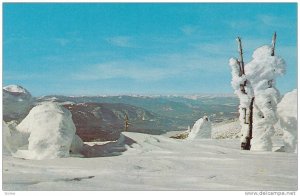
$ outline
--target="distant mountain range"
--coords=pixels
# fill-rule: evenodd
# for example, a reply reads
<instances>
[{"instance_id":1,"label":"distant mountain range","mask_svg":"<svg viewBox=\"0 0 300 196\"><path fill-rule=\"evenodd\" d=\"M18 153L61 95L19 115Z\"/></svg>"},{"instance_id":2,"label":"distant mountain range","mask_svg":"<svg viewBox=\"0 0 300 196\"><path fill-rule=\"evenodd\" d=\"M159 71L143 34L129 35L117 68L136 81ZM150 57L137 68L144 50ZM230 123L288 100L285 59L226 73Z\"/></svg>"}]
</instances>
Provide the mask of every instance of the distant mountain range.
<instances>
[{"instance_id":1,"label":"distant mountain range","mask_svg":"<svg viewBox=\"0 0 300 196\"><path fill-rule=\"evenodd\" d=\"M35 99L38 102L51 101L60 103L70 110L73 116L73 120L76 126L78 135L86 141L90 141L99 139L104 140L113 140L118 138L121 131L124 130L124 117L126 113L129 118L130 124L128 131L155 134L161 134L170 131L187 129L188 126L194 124L194 122L205 115L209 117L212 122L220 122L234 119L238 117L237 108L238 110L238 99L233 96L195 96L191 97L183 96L129 96L83 96L79 97L63 96L46 96Z\"/></svg>"},{"instance_id":2,"label":"distant mountain range","mask_svg":"<svg viewBox=\"0 0 300 196\"><path fill-rule=\"evenodd\" d=\"M129 126L128 131L133 132L137 132L153 134L161 134L169 131L178 129L177 125L180 123L175 119L170 118L155 114L144 109L143 108L121 103L80 103L78 104L64 104L63 106L69 110L72 114L73 121L76 127L76 131L78 135L86 141L102 140L114 140L118 139L121 131L124 131L125 127L124 123L125 115L127 115L129 120Z\"/></svg>"},{"instance_id":3,"label":"distant mountain range","mask_svg":"<svg viewBox=\"0 0 300 196\"><path fill-rule=\"evenodd\" d=\"M201 96L192 99L181 96L156 96L152 97L148 96L130 96L125 95L121 96L83 96L79 97L59 96L45 96L37 99L39 101L52 100L57 102L78 103L121 103L143 108L148 111L164 116L172 118L179 119L186 121L187 125L193 123L198 119L205 115L209 116L212 122L220 122L229 119L237 118L238 103L238 99L233 96Z\"/></svg>"}]
</instances>

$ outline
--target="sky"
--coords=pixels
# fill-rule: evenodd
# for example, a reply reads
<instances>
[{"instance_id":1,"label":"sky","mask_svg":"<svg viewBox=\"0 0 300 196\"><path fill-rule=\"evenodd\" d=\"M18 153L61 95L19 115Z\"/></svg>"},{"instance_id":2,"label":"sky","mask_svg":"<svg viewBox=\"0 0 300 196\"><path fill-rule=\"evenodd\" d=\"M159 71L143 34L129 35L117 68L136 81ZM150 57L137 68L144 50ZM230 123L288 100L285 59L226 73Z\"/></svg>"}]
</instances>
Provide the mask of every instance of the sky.
<instances>
[{"instance_id":1,"label":"sky","mask_svg":"<svg viewBox=\"0 0 300 196\"><path fill-rule=\"evenodd\" d=\"M236 37L241 36L243 45L245 63L251 61L251 56L254 49L260 46L271 43L273 32L277 32L276 54L282 56L287 62L287 73L277 80L277 87L283 94L297 87L297 3L197 3L183 4L119 3L39 3L3 3L3 85L18 84L29 90L34 96L53 95L108 95L131 94L196 94L209 93L213 94L234 93L231 84L231 72L228 62L229 58L238 56Z\"/></svg>"}]
</instances>

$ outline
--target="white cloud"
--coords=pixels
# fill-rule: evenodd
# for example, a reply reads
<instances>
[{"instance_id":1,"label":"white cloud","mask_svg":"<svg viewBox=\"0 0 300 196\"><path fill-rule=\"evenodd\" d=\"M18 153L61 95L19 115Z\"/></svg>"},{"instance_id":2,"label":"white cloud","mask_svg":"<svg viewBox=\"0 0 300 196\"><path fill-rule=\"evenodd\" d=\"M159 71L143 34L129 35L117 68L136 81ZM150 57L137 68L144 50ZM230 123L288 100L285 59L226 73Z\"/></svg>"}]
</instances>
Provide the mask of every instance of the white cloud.
<instances>
[{"instance_id":1,"label":"white cloud","mask_svg":"<svg viewBox=\"0 0 300 196\"><path fill-rule=\"evenodd\" d=\"M294 26L292 24L291 26L289 20L285 19L285 18L272 15L259 15L258 18L261 23L268 26L273 27L277 27L286 28Z\"/></svg>"},{"instance_id":2,"label":"white cloud","mask_svg":"<svg viewBox=\"0 0 300 196\"><path fill-rule=\"evenodd\" d=\"M202 74L209 73L218 74L226 72L230 75L230 70L228 64L228 59L231 57L238 56L237 48L237 44L234 38L230 41L217 41L213 43L196 43L192 45L188 51L184 52L155 54L149 55L145 55L131 59L127 59L126 58L115 60L113 54L110 58L111 60L104 61L100 63L81 66L85 68L80 70L76 69L70 73L70 79L76 80L89 81L125 78L134 80L157 81L170 78L181 78L193 76L194 78L198 73L200 78ZM246 63L252 59L251 56L254 49L260 46L271 42L271 35L269 40L268 38L262 39L243 39L243 44L245 61Z\"/></svg>"},{"instance_id":3,"label":"white cloud","mask_svg":"<svg viewBox=\"0 0 300 196\"><path fill-rule=\"evenodd\" d=\"M191 35L197 32L198 28L197 26L187 25L186 25L182 27L181 28L180 30L186 35Z\"/></svg>"},{"instance_id":4,"label":"white cloud","mask_svg":"<svg viewBox=\"0 0 300 196\"><path fill-rule=\"evenodd\" d=\"M47 77L48 79L49 75L37 73L28 73L26 74L18 72L4 72L3 74L3 78L6 80L23 80L38 79L42 79L46 77Z\"/></svg>"},{"instance_id":5,"label":"white cloud","mask_svg":"<svg viewBox=\"0 0 300 196\"><path fill-rule=\"evenodd\" d=\"M127 36L118 36L114 37L111 37L105 40L109 43L116 46L121 47L135 47L135 46L132 42L132 38Z\"/></svg>"},{"instance_id":6,"label":"white cloud","mask_svg":"<svg viewBox=\"0 0 300 196\"><path fill-rule=\"evenodd\" d=\"M227 58L203 56L197 51L193 51L189 53L158 54L160 55L145 56L139 59L130 60L110 61L93 65L89 65L85 66L85 70L79 70L71 75L72 79L77 80L87 80L85 81L100 80L122 78L127 78L135 80L140 80L155 81L164 79L168 78L181 77L187 77L196 73L199 73L200 78L201 73L208 72L215 72L217 73L222 72L228 69L227 62Z\"/></svg>"},{"instance_id":7,"label":"white cloud","mask_svg":"<svg viewBox=\"0 0 300 196\"><path fill-rule=\"evenodd\" d=\"M231 28L236 29L240 28L244 28L248 29L254 26L255 26L255 21L245 20L235 20L233 21L225 21L225 23L229 25Z\"/></svg>"},{"instance_id":8,"label":"white cloud","mask_svg":"<svg viewBox=\"0 0 300 196\"><path fill-rule=\"evenodd\" d=\"M266 28L274 28L272 27L281 28L289 28L294 27L294 24L291 23L291 21L284 17L281 17L272 15L268 15L264 14L266 15L259 15L255 18L251 20L249 19L244 19L242 20L238 19L230 21L225 21L225 24L229 25L232 29L252 29L252 30L256 29L263 30Z\"/></svg>"},{"instance_id":9,"label":"white cloud","mask_svg":"<svg viewBox=\"0 0 300 196\"><path fill-rule=\"evenodd\" d=\"M69 39L63 38L55 38L54 41L55 42L58 44L63 47L70 43L71 41Z\"/></svg>"}]
</instances>

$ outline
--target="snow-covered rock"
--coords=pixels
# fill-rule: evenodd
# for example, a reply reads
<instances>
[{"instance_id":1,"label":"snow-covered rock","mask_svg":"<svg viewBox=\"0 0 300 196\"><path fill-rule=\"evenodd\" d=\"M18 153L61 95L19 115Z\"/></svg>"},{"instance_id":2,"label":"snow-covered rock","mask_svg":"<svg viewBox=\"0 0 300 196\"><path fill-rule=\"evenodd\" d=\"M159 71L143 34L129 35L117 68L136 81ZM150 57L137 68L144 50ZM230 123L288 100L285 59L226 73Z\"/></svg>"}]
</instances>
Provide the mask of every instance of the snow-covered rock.
<instances>
[{"instance_id":1,"label":"snow-covered rock","mask_svg":"<svg viewBox=\"0 0 300 196\"><path fill-rule=\"evenodd\" d=\"M47 103L43 103L34 107L29 113L26 117L17 127L20 132L29 133L30 135L28 139L29 143L28 150L19 150L13 155L17 157L28 159L51 159L61 157L68 157L69 155L70 147L76 131L75 125L73 124L71 112L55 103Z\"/></svg>"},{"instance_id":2,"label":"snow-covered rock","mask_svg":"<svg viewBox=\"0 0 300 196\"><path fill-rule=\"evenodd\" d=\"M196 138L207 138L205 139L211 138L211 123L207 116L205 116L196 121L187 138L188 140L192 140Z\"/></svg>"},{"instance_id":3,"label":"snow-covered rock","mask_svg":"<svg viewBox=\"0 0 300 196\"><path fill-rule=\"evenodd\" d=\"M285 151L288 152L296 152L297 150L297 130L298 132L297 125L297 89L285 94L280 103L278 104L277 109L278 114L279 118L279 124L283 131L283 138L285 146Z\"/></svg>"},{"instance_id":4,"label":"snow-covered rock","mask_svg":"<svg viewBox=\"0 0 300 196\"><path fill-rule=\"evenodd\" d=\"M32 105L33 100L31 94L24 88L20 86L16 85L8 85L10 86L5 86L3 89L3 120L7 122L13 120L22 120L28 113Z\"/></svg>"}]
</instances>

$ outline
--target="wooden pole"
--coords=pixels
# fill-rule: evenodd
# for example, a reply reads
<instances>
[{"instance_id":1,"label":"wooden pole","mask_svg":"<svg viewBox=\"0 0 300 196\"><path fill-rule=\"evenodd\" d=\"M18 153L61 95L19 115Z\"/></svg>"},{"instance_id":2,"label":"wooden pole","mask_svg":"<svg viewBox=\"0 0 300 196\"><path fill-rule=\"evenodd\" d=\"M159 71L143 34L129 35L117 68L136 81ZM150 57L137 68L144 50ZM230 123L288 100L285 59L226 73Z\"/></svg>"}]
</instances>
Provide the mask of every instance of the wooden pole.
<instances>
[{"instance_id":1,"label":"wooden pole","mask_svg":"<svg viewBox=\"0 0 300 196\"><path fill-rule=\"evenodd\" d=\"M245 150L250 150L251 148L251 143L253 128L253 112L254 98L255 100L254 96L251 100L250 104L249 113L249 129L248 134L246 138L246 141Z\"/></svg>"},{"instance_id":2,"label":"wooden pole","mask_svg":"<svg viewBox=\"0 0 300 196\"><path fill-rule=\"evenodd\" d=\"M129 125L130 125L128 116L129 115L125 114L124 123L125 132L129 131L128 130Z\"/></svg>"},{"instance_id":3,"label":"wooden pole","mask_svg":"<svg viewBox=\"0 0 300 196\"><path fill-rule=\"evenodd\" d=\"M275 51L276 39L277 35L276 32L274 32L272 40L272 51L271 56L274 56L275 55Z\"/></svg>"},{"instance_id":4,"label":"wooden pole","mask_svg":"<svg viewBox=\"0 0 300 196\"><path fill-rule=\"evenodd\" d=\"M251 146L252 133L253 125L253 112L254 96L251 100L249 108L243 108L244 114L244 124L248 124L248 132L246 138L245 136L246 141L241 143L241 149L246 150L250 150ZM239 58L238 63L239 61L240 75L240 76L245 75L245 67L243 57L243 53L242 42L240 37L237 37L238 46ZM242 84L240 84L241 93L246 94L248 93L245 91L245 87L247 84L247 80L244 80L246 81ZM249 115L247 120L247 118L247 110L249 110Z\"/></svg>"},{"instance_id":5,"label":"wooden pole","mask_svg":"<svg viewBox=\"0 0 300 196\"><path fill-rule=\"evenodd\" d=\"M271 56L275 56L275 51L276 41L277 35L275 31L272 38L272 49ZM268 81L269 88L272 88L273 84L273 80L269 80L271 81Z\"/></svg>"},{"instance_id":6,"label":"wooden pole","mask_svg":"<svg viewBox=\"0 0 300 196\"><path fill-rule=\"evenodd\" d=\"M238 50L240 55L239 61L240 65L241 75L244 75L245 74L244 67L243 52L241 38L239 37L237 37L238 46Z\"/></svg>"},{"instance_id":7,"label":"wooden pole","mask_svg":"<svg viewBox=\"0 0 300 196\"><path fill-rule=\"evenodd\" d=\"M242 46L242 42L240 37L237 37L238 46L239 58L238 62L240 71L239 72L239 76L245 75L244 67L243 52ZM247 81L246 81L242 84L240 84L240 88L242 93L245 94L247 94L245 90L245 88Z\"/></svg>"}]
</instances>

